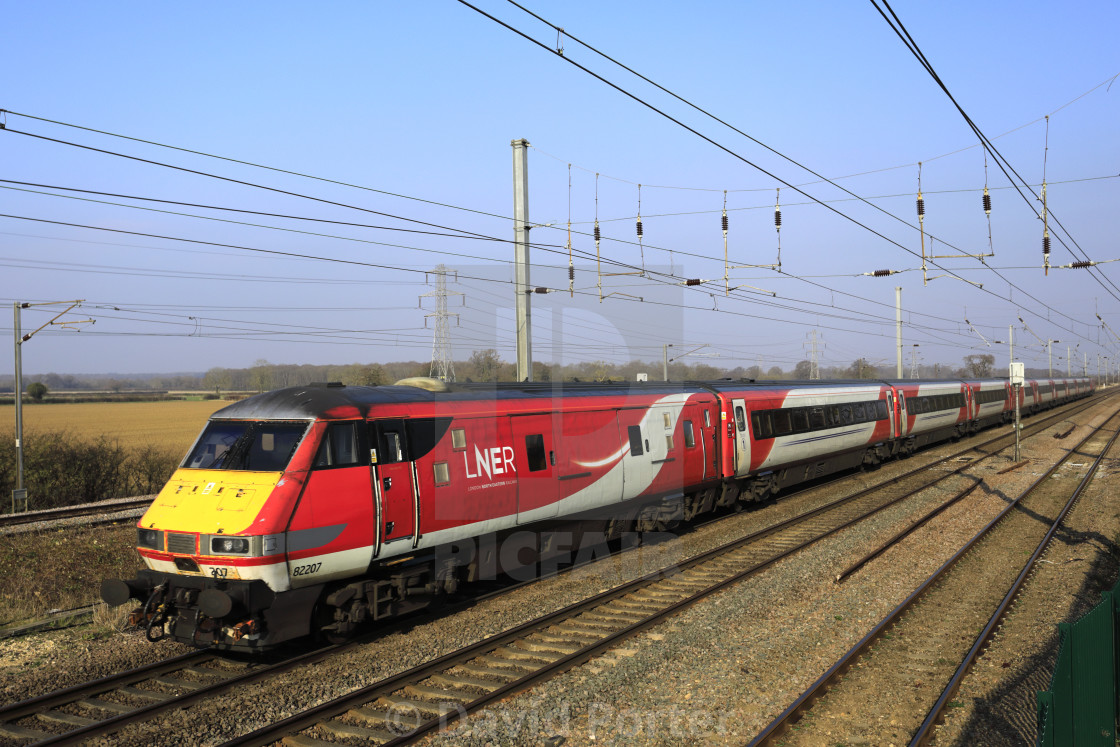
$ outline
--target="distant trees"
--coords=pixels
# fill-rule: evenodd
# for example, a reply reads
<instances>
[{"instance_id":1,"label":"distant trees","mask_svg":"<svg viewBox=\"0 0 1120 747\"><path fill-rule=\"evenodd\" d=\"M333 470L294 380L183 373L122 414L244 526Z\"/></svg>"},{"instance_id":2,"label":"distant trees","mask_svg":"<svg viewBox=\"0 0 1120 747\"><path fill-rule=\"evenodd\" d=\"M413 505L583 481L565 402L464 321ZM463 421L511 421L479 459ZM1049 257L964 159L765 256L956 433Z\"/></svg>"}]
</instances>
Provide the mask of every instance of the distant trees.
<instances>
[{"instance_id":1,"label":"distant trees","mask_svg":"<svg viewBox=\"0 0 1120 747\"><path fill-rule=\"evenodd\" d=\"M879 378L879 373L877 367L868 362L865 358L859 358L851 364L845 372L845 374L848 378L859 379L866 379Z\"/></svg>"},{"instance_id":2,"label":"distant trees","mask_svg":"<svg viewBox=\"0 0 1120 747\"><path fill-rule=\"evenodd\" d=\"M340 379L345 385L378 386L390 383L388 375L383 367L375 363L366 365L354 364L346 368Z\"/></svg>"},{"instance_id":3,"label":"distant trees","mask_svg":"<svg viewBox=\"0 0 1120 747\"><path fill-rule=\"evenodd\" d=\"M209 370L204 377L204 386L208 389L213 389L216 395L220 398L223 389L228 390L231 388L232 380L232 373L226 368L217 367Z\"/></svg>"},{"instance_id":4,"label":"distant trees","mask_svg":"<svg viewBox=\"0 0 1120 747\"><path fill-rule=\"evenodd\" d=\"M258 359L250 370L250 383L251 387L259 392L263 392L272 388L272 382L273 378L272 365L266 359Z\"/></svg>"},{"instance_id":5,"label":"distant trees","mask_svg":"<svg viewBox=\"0 0 1120 747\"><path fill-rule=\"evenodd\" d=\"M974 354L964 357L964 370L969 377L976 378L985 378L991 376L995 361L995 356L991 354Z\"/></svg>"},{"instance_id":6,"label":"distant trees","mask_svg":"<svg viewBox=\"0 0 1120 747\"><path fill-rule=\"evenodd\" d=\"M41 382L33 382L26 387L26 392L34 401L42 401L49 390L47 386Z\"/></svg>"},{"instance_id":7,"label":"distant trees","mask_svg":"<svg viewBox=\"0 0 1120 747\"><path fill-rule=\"evenodd\" d=\"M498 382L502 362L495 348L477 350L473 352L468 362L471 372L469 376L472 380L482 382Z\"/></svg>"},{"instance_id":8,"label":"distant trees","mask_svg":"<svg viewBox=\"0 0 1120 747\"><path fill-rule=\"evenodd\" d=\"M812 364L809 360L802 360L795 365L794 374L794 378L803 380L811 378Z\"/></svg>"}]
</instances>

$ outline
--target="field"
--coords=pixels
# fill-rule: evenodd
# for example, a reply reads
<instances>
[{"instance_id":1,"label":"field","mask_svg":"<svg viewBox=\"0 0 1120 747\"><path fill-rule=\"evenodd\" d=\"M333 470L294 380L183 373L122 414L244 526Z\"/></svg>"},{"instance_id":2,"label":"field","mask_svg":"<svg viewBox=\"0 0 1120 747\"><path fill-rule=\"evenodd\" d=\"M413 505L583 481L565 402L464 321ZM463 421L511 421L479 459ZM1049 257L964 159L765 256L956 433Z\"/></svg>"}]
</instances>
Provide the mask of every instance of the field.
<instances>
[{"instance_id":1,"label":"field","mask_svg":"<svg viewBox=\"0 0 1120 747\"><path fill-rule=\"evenodd\" d=\"M24 404L23 409L25 439L30 440L36 432L65 432L83 440L93 440L101 436L118 441L123 448L130 449L147 446L170 450L180 456L184 455L212 413L231 403L219 400L196 401L122 402L47 404ZM0 406L0 416L14 432L14 405Z\"/></svg>"}]
</instances>

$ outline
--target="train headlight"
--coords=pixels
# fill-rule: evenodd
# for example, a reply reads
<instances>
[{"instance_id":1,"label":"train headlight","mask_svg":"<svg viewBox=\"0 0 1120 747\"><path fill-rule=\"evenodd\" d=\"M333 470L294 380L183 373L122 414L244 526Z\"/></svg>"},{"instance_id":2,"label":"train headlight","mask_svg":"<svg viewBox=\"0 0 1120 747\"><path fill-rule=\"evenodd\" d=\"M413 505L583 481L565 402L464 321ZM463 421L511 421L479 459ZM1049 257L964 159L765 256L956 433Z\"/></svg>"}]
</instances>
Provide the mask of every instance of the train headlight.
<instances>
[{"instance_id":1,"label":"train headlight","mask_svg":"<svg viewBox=\"0 0 1120 747\"><path fill-rule=\"evenodd\" d=\"M138 546L158 550L163 550L162 531L152 529L138 528Z\"/></svg>"},{"instance_id":2,"label":"train headlight","mask_svg":"<svg viewBox=\"0 0 1120 747\"><path fill-rule=\"evenodd\" d=\"M242 537L213 537L211 540L211 550L212 554L248 554L250 550L250 543L248 538Z\"/></svg>"}]
</instances>

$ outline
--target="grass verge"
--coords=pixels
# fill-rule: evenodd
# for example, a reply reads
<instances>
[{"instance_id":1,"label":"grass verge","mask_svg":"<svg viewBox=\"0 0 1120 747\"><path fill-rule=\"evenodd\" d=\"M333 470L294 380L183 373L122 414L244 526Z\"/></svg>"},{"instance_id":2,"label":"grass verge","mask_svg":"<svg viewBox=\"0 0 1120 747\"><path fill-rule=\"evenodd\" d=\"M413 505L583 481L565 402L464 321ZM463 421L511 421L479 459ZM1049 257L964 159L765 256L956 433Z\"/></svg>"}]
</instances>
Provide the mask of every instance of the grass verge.
<instances>
[{"instance_id":1,"label":"grass verge","mask_svg":"<svg viewBox=\"0 0 1120 747\"><path fill-rule=\"evenodd\" d=\"M143 566L135 550L136 528L130 523L122 526L56 529L9 535L0 544L0 624L10 625L40 618L53 609L67 609L98 601L101 581L106 578L130 578ZM112 625L112 610L107 610L102 618L105 625Z\"/></svg>"}]
</instances>

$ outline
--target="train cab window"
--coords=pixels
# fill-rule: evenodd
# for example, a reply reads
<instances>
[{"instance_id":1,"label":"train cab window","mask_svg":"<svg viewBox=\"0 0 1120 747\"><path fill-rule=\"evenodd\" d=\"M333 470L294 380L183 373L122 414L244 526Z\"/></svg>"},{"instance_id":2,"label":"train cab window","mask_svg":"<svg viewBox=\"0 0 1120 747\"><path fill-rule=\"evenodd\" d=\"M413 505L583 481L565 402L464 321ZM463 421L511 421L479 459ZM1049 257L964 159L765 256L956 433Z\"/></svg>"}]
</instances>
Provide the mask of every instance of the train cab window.
<instances>
[{"instance_id":1,"label":"train cab window","mask_svg":"<svg viewBox=\"0 0 1120 747\"><path fill-rule=\"evenodd\" d=\"M308 427L307 422L249 421L211 421L206 427L194 447L181 466L185 468L260 471L279 471L285 469Z\"/></svg>"},{"instance_id":2,"label":"train cab window","mask_svg":"<svg viewBox=\"0 0 1120 747\"><path fill-rule=\"evenodd\" d=\"M738 404L735 408L735 417L738 430L742 432L746 430L746 422L744 408Z\"/></svg>"},{"instance_id":3,"label":"train cab window","mask_svg":"<svg viewBox=\"0 0 1120 747\"><path fill-rule=\"evenodd\" d=\"M667 453L672 451L674 447L674 440L672 434L665 434L666 444L666 449Z\"/></svg>"},{"instance_id":4,"label":"train cab window","mask_svg":"<svg viewBox=\"0 0 1120 747\"><path fill-rule=\"evenodd\" d=\"M692 448L696 445L692 421L686 419L683 423L683 430L686 448Z\"/></svg>"},{"instance_id":5,"label":"train cab window","mask_svg":"<svg viewBox=\"0 0 1120 747\"><path fill-rule=\"evenodd\" d=\"M663 412L663 421L665 429L669 429L672 427L671 416L669 412Z\"/></svg>"},{"instance_id":6,"label":"train cab window","mask_svg":"<svg viewBox=\"0 0 1120 747\"><path fill-rule=\"evenodd\" d=\"M642 438L640 426L632 425L628 427L628 435L629 439L631 456L641 456L644 452L642 444Z\"/></svg>"},{"instance_id":7,"label":"train cab window","mask_svg":"<svg viewBox=\"0 0 1120 747\"><path fill-rule=\"evenodd\" d=\"M543 434L532 434L525 437L527 463L530 472L541 471L547 469L548 465L545 454Z\"/></svg>"},{"instance_id":8,"label":"train cab window","mask_svg":"<svg viewBox=\"0 0 1120 747\"><path fill-rule=\"evenodd\" d=\"M371 443L376 445L370 449L370 463L375 464L388 464L401 462L409 460L407 441L405 435L404 421L400 420L370 422Z\"/></svg>"},{"instance_id":9,"label":"train cab window","mask_svg":"<svg viewBox=\"0 0 1120 747\"><path fill-rule=\"evenodd\" d=\"M321 444L314 464L315 468L326 468L359 465L358 422L343 422L330 424Z\"/></svg>"}]
</instances>

